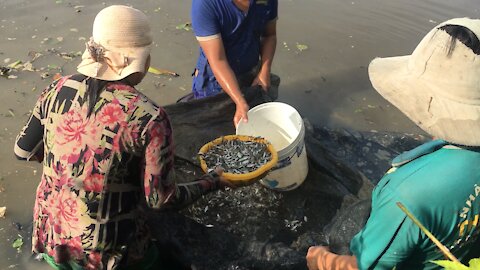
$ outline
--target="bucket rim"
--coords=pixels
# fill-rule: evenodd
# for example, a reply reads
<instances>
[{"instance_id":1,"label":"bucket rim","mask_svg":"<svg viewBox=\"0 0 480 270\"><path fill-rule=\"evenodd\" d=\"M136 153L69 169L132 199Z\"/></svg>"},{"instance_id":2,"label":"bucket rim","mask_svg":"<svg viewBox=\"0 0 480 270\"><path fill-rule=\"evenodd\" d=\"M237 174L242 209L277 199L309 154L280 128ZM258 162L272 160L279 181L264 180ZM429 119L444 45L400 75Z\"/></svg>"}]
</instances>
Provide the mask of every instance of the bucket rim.
<instances>
[{"instance_id":1,"label":"bucket rim","mask_svg":"<svg viewBox=\"0 0 480 270\"><path fill-rule=\"evenodd\" d=\"M276 106L280 106L289 110L294 113L297 118L298 122L293 124L298 125L298 132L294 138L289 144L281 149L276 149L278 153L279 159L284 155L286 155L299 145L304 139L305 133L305 126L303 118L300 114L294 107L289 104L282 102L268 102L256 106L250 109L247 113L254 113L268 107ZM237 130L239 129L243 122L240 122Z\"/></svg>"}]
</instances>

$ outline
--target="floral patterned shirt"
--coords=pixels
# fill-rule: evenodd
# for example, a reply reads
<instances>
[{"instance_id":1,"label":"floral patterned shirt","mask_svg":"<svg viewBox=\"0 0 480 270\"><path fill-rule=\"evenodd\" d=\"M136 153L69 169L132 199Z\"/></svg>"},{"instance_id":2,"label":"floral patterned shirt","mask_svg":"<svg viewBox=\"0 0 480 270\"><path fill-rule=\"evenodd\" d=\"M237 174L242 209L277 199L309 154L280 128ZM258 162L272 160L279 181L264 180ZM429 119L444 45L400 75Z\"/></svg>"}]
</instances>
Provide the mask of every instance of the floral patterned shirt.
<instances>
[{"instance_id":1,"label":"floral patterned shirt","mask_svg":"<svg viewBox=\"0 0 480 270\"><path fill-rule=\"evenodd\" d=\"M142 258L149 244L149 232L139 206L146 203L150 208L161 209L169 206L188 204L203 194L218 188L218 180L207 175L193 183L175 184L173 173L173 149L171 125L165 111L134 88L118 82L108 83L95 104L92 113L88 115L87 78L81 74L60 78L45 89L36 104L29 120L16 140L15 151L17 158L28 160L37 155L43 156L43 173L37 190L33 216L32 248L34 253L45 253L56 258L58 247L66 247L70 257L87 268L96 269L105 268L107 264L116 265L125 257L129 262Z\"/></svg>"}]
</instances>

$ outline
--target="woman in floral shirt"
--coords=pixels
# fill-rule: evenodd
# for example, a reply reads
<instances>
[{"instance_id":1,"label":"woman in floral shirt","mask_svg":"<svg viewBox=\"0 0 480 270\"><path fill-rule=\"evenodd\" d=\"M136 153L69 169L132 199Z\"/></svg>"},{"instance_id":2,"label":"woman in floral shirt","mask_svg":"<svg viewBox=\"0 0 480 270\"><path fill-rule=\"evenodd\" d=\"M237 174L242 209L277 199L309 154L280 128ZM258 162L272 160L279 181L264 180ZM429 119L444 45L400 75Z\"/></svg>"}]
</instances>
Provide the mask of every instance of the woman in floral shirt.
<instances>
[{"instance_id":1,"label":"woman in floral shirt","mask_svg":"<svg viewBox=\"0 0 480 270\"><path fill-rule=\"evenodd\" d=\"M43 160L43 174L36 193L33 229L33 252L41 254L54 267L97 269L115 269L142 265L152 264L156 256L140 207L145 204L152 208L160 209L189 203L207 192L218 189L223 183L217 176L207 174L196 182L176 185L173 175L173 150L171 125L165 111L134 88L143 78L149 65L151 41L150 28L146 17L141 11L125 6L111 6L100 11L94 21L93 33L78 69L80 74L64 77L54 82L43 91L35 106L31 117L16 140L15 153L18 158Z\"/></svg>"}]
</instances>

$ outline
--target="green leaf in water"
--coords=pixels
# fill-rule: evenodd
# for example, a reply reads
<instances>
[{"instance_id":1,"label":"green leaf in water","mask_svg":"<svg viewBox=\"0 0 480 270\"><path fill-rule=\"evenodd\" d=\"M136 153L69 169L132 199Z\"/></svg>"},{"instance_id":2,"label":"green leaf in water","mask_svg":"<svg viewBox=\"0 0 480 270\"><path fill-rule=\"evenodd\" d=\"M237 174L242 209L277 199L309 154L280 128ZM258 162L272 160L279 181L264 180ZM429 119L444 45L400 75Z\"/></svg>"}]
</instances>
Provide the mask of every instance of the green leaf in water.
<instances>
[{"instance_id":1,"label":"green leaf in water","mask_svg":"<svg viewBox=\"0 0 480 270\"><path fill-rule=\"evenodd\" d=\"M60 67L56 65L50 64L47 66L48 71L49 70L56 70L60 69Z\"/></svg>"},{"instance_id":2,"label":"green leaf in water","mask_svg":"<svg viewBox=\"0 0 480 270\"><path fill-rule=\"evenodd\" d=\"M301 52L307 50L308 48L308 46L303 44L296 43L296 45L297 49Z\"/></svg>"},{"instance_id":3,"label":"green leaf in water","mask_svg":"<svg viewBox=\"0 0 480 270\"><path fill-rule=\"evenodd\" d=\"M188 23L181 24L176 26L176 29L182 29L187 31L191 31L192 29L192 25L189 21Z\"/></svg>"},{"instance_id":4,"label":"green leaf in water","mask_svg":"<svg viewBox=\"0 0 480 270\"><path fill-rule=\"evenodd\" d=\"M12 247L18 249L16 250L20 250L23 245L24 244L23 239L24 238L20 237L16 239L15 239L13 243L12 242Z\"/></svg>"},{"instance_id":5,"label":"green leaf in water","mask_svg":"<svg viewBox=\"0 0 480 270\"><path fill-rule=\"evenodd\" d=\"M15 68L19 68L22 64L22 61L18 60L8 65L7 67L17 69Z\"/></svg>"}]
</instances>

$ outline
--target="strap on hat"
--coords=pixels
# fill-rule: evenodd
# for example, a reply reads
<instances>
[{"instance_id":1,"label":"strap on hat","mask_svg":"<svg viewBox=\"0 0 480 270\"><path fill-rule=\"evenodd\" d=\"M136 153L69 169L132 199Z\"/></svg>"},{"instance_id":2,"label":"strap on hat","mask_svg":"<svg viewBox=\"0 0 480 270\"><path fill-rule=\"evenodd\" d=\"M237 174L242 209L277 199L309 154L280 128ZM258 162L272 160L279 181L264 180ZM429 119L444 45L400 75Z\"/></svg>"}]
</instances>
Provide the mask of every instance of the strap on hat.
<instances>
[{"instance_id":1,"label":"strap on hat","mask_svg":"<svg viewBox=\"0 0 480 270\"><path fill-rule=\"evenodd\" d=\"M95 76L97 76L101 64L106 63L111 70L113 70L116 74L120 75L123 70L128 64L128 57L121 53L110 51L101 45L93 41L93 38L90 38L89 42L86 43L86 51L82 57L84 61L84 65L96 64Z\"/></svg>"}]
</instances>

